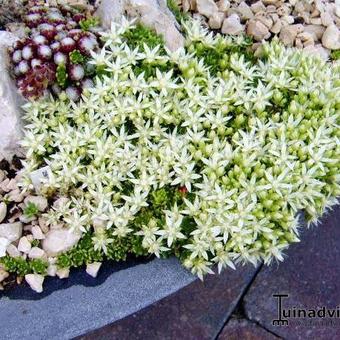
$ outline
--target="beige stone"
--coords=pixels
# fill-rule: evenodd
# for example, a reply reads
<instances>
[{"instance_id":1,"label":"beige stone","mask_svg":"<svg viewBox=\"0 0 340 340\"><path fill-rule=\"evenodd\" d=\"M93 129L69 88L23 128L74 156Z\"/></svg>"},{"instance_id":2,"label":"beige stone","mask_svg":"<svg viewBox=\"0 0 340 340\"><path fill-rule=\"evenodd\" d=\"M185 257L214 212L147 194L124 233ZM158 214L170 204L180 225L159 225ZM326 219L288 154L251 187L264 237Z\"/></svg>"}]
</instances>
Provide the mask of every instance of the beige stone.
<instances>
[{"instance_id":1,"label":"beige stone","mask_svg":"<svg viewBox=\"0 0 340 340\"><path fill-rule=\"evenodd\" d=\"M217 12L218 12L218 8L216 4L213 0L196 0L197 5L197 9L199 13L209 18Z\"/></svg>"},{"instance_id":2,"label":"beige stone","mask_svg":"<svg viewBox=\"0 0 340 340\"><path fill-rule=\"evenodd\" d=\"M322 37L322 45L326 48L330 49L331 50L335 50L340 49L340 33L339 28L334 25L329 25L331 26L328 26L324 33Z\"/></svg>"},{"instance_id":3,"label":"beige stone","mask_svg":"<svg viewBox=\"0 0 340 340\"><path fill-rule=\"evenodd\" d=\"M226 12L229 10L230 6L230 1L226 0L221 0L216 3L219 11L227 13Z\"/></svg>"},{"instance_id":4,"label":"beige stone","mask_svg":"<svg viewBox=\"0 0 340 340\"><path fill-rule=\"evenodd\" d=\"M256 14L256 13L260 12L264 12L266 9L266 8L262 1L258 1L254 3L250 6L252 11Z\"/></svg>"},{"instance_id":5,"label":"beige stone","mask_svg":"<svg viewBox=\"0 0 340 340\"><path fill-rule=\"evenodd\" d=\"M22 231L23 226L21 222L18 222L14 223L6 223L0 224L0 237L3 237L7 239L11 242L18 240L21 237Z\"/></svg>"},{"instance_id":6,"label":"beige stone","mask_svg":"<svg viewBox=\"0 0 340 340\"><path fill-rule=\"evenodd\" d=\"M244 21L247 20L251 19L255 16L254 15L252 11L248 4L245 2L241 2L237 8L237 12L239 13L240 19Z\"/></svg>"},{"instance_id":7,"label":"beige stone","mask_svg":"<svg viewBox=\"0 0 340 340\"><path fill-rule=\"evenodd\" d=\"M235 35L242 34L240 33L244 32L244 26L240 23L240 19L238 15L235 13L233 14L225 19L224 19L221 32L225 34Z\"/></svg>"},{"instance_id":8,"label":"beige stone","mask_svg":"<svg viewBox=\"0 0 340 340\"><path fill-rule=\"evenodd\" d=\"M263 39L267 39L270 37L270 33L268 29L263 23L258 20L250 20L247 25L247 34L251 36L257 41L262 41Z\"/></svg>"},{"instance_id":9,"label":"beige stone","mask_svg":"<svg viewBox=\"0 0 340 340\"><path fill-rule=\"evenodd\" d=\"M48 256L55 256L73 247L79 240L81 236L80 234L72 231L68 229L52 229L45 235L45 239L42 242L43 249L44 249Z\"/></svg>"},{"instance_id":10,"label":"beige stone","mask_svg":"<svg viewBox=\"0 0 340 340\"><path fill-rule=\"evenodd\" d=\"M102 264L103 263L97 262L93 262L95 263L87 264L86 268L86 272L91 276L95 278L96 277L97 277L98 272Z\"/></svg>"},{"instance_id":11,"label":"beige stone","mask_svg":"<svg viewBox=\"0 0 340 340\"><path fill-rule=\"evenodd\" d=\"M270 29L271 32L275 34L278 34L280 32L282 25L281 20L277 20L274 24Z\"/></svg>"},{"instance_id":12,"label":"beige stone","mask_svg":"<svg viewBox=\"0 0 340 340\"><path fill-rule=\"evenodd\" d=\"M218 12L211 16L208 22L210 28L215 29L220 29L222 25L223 21L225 17L225 14L222 12Z\"/></svg>"},{"instance_id":13,"label":"beige stone","mask_svg":"<svg viewBox=\"0 0 340 340\"><path fill-rule=\"evenodd\" d=\"M297 24L295 25L285 26L281 29L279 37L283 44L287 46L293 46L297 35L303 31L303 25L299 24Z\"/></svg>"},{"instance_id":14,"label":"beige stone","mask_svg":"<svg viewBox=\"0 0 340 340\"><path fill-rule=\"evenodd\" d=\"M321 18L311 18L310 21L311 24L316 25L322 25L322 22Z\"/></svg>"},{"instance_id":15,"label":"beige stone","mask_svg":"<svg viewBox=\"0 0 340 340\"><path fill-rule=\"evenodd\" d=\"M316 41L320 40L324 33L326 28L322 26L318 25L305 25L304 28L304 32L306 32L310 33L313 37L314 41Z\"/></svg>"},{"instance_id":16,"label":"beige stone","mask_svg":"<svg viewBox=\"0 0 340 340\"><path fill-rule=\"evenodd\" d=\"M321 17L322 25L326 26L327 27L335 23L334 22L334 21L332 17L328 12L323 12L325 13L321 13Z\"/></svg>"}]
</instances>

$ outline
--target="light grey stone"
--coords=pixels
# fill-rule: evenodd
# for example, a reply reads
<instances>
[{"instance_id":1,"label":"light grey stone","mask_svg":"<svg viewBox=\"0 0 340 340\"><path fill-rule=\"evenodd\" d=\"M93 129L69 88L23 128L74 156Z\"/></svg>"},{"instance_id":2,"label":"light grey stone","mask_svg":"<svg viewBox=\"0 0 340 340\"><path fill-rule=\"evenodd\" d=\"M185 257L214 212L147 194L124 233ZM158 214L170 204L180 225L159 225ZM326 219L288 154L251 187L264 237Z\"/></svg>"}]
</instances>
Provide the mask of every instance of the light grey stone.
<instances>
[{"instance_id":1,"label":"light grey stone","mask_svg":"<svg viewBox=\"0 0 340 340\"><path fill-rule=\"evenodd\" d=\"M326 48L333 50L335 50L340 49L340 33L339 29L335 24L328 26L324 33L322 37L322 45Z\"/></svg>"},{"instance_id":2,"label":"light grey stone","mask_svg":"<svg viewBox=\"0 0 340 340\"><path fill-rule=\"evenodd\" d=\"M63 289L56 290L42 298L32 299L26 299L22 296L15 299L10 299L3 296L1 300L2 310L6 311L0 319L0 327L3 340L23 339L28 340L44 339L55 340L64 340L76 337L125 317L175 292L195 280L196 278L183 268L177 259L172 258L165 260L156 259L146 264L141 264L122 270L114 272L98 285L94 286L85 286L81 284L72 285ZM24 309L28 313L18 313ZM51 283L46 281L45 286Z\"/></svg>"},{"instance_id":3,"label":"light grey stone","mask_svg":"<svg viewBox=\"0 0 340 340\"><path fill-rule=\"evenodd\" d=\"M270 33L268 29L263 23L258 20L249 20L248 24L247 25L247 34L251 36L257 41L261 41L270 37Z\"/></svg>"},{"instance_id":4,"label":"light grey stone","mask_svg":"<svg viewBox=\"0 0 340 340\"><path fill-rule=\"evenodd\" d=\"M96 11L96 15L101 19L102 25L105 28L109 29L112 21L119 22L124 14L132 18L137 18L142 23L151 28L164 37L165 43L168 48L173 51L184 46L184 38L179 31L179 26L174 16L168 8L166 4L166 0L102 0L99 5Z\"/></svg>"},{"instance_id":5,"label":"light grey stone","mask_svg":"<svg viewBox=\"0 0 340 340\"><path fill-rule=\"evenodd\" d=\"M18 250L21 252L28 254L31 249L31 243L26 236L24 236L20 238L18 246Z\"/></svg>"},{"instance_id":6,"label":"light grey stone","mask_svg":"<svg viewBox=\"0 0 340 340\"><path fill-rule=\"evenodd\" d=\"M53 229L48 232L45 236L45 238L42 242L43 249L44 249L48 256L55 256L62 252L66 251L75 245L79 240L81 236L79 233L74 232L69 229Z\"/></svg>"},{"instance_id":7,"label":"light grey stone","mask_svg":"<svg viewBox=\"0 0 340 340\"><path fill-rule=\"evenodd\" d=\"M27 205L30 203L35 204L38 209L41 212L45 211L48 205L48 202L46 198L42 196L37 196L29 195L24 199L24 203Z\"/></svg>"},{"instance_id":8,"label":"light grey stone","mask_svg":"<svg viewBox=\"0 0 340 340\"><path fill-rule=\"evenodd\" d=\"M283 44L287 46L293 46L296 38L299 33L303 32L304 28L303 25L299 24L297 24L295 25L285 26L281 29L279 37Z\"/></svg>"},{"instance_id":9,"label":"light grey stone","mask_svg":"<svg viewBox=\"0 0 340 340\"><path fill-rule=\"evenodd\" d=\"M197 8L198 12L203 15L209 18L210 17L217 12L218 12L218 8L216 4L213 0L196 0Z\"/></svg>"},{"instance_id":10,"label":"light grey stone","mask_svg":"<svg viewBox=\"0 0 340 340\"><path fill-rule=\"evenodd\" d=\"M0 205L0 223L2 223L5 218L7 214L7 206L5 202L1 202Z\"/></svg>"},{"instance_id":11,"label":"light grey stone","mask_svg":"<svg viewBox=\"0 0 340 340\"><path fill-rule=\"evenodd\" d=\"M22 137L21 106L23 103L23 98L19 95L14 82L11 78L8 71L9 67L9 63L7 50L17 39L11 32L0 31L0 72L1 76L0 87L0 158L11 158L15 153L22 154L19 142Z\"/></svg>"},{"instance_id":12,"label":"light grey stone","mask_svg":"<svg viewBox=\"0 0 340 340\"><path fill-rule=\"evenodd\" d=\"M87 264L86 268L86 272L91 276L95 278L96 277L97 277L98 272L102 264L101 262L93 262L95 263Z\"/></svg>"},{"instance_id":13,"label":"light grey stone","mask_svg":"<svg viewBox=\"0 0 340 340\"><path fill-rule=\"evenodd\" d=\"M223 21L222 30L221 28L222 33L227 34L234 35L238 35L244 32L244 26L240 23L240 19L238 15L235 13L233 13Z\"/></svg>"},{"instance_id":14,"label":"light grey stone","mask_svg":"<svg viewBox=\"0 0 340 340\"><path fill-rule=\"evenodd\" d=\"M44 280L44 276L43 276L39 274L28 274L24 276L26 281L32 289L38 293L40 293L43 291L43 287L42 287Z\"/></svg>"},{"instance_id":15,"label":"light grey stone","mask_svg":"<svg viewBox=\"0 0 340 340\"><path fill-rule=\"evenodd\" d=\"M21 222L17 222L15 223L6 223L0 224L0 237L3 237L7 239L11 242L18 240L21 236L22 232L22 228L23 226Z\"/></svg>"},{"instance_id":16,"label":"light grey stone","mask_svg":"<svg viewBox=\"0 0 340 340\"><path fill-rule=\"evenodd\" d=\"M220 29L222 25L223 21L225 17L225 14L222 12L218 12L216 13L210 17L208 24L209 24L210 28L215 29Z\"/></svg>"}]
</instances>

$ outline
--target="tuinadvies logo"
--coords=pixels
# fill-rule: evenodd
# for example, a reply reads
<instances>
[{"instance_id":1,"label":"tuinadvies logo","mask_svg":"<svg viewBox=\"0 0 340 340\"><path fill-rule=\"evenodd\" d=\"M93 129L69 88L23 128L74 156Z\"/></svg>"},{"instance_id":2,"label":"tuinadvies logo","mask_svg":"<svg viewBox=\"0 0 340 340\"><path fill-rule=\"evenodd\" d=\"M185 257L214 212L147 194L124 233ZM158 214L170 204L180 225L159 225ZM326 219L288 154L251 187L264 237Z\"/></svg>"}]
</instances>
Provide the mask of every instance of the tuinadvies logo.
<instances>
[{"instance_id":1,"label":"tuinadvies logo","mask_svg":"<svg viewBox=\"0 0 340 340\"><path fill-rule=\"evenodd\" d=\"M325 306L319 306L311 308L299 307L295 306L287 308L284 307L284 303L285 299L289 298L289 294L283 294L279 293L277 294L273 294L273 298L277 299L277 318L272 320L272 324L276 326L288 326L292 320L302 319L321 320L329 319L338 321L336 323L340 325L339 321L340 319L340 306L336 306L335 308L329 308ZM332 321L331 324L335 324Z\"/></svg>"}]
</instances>

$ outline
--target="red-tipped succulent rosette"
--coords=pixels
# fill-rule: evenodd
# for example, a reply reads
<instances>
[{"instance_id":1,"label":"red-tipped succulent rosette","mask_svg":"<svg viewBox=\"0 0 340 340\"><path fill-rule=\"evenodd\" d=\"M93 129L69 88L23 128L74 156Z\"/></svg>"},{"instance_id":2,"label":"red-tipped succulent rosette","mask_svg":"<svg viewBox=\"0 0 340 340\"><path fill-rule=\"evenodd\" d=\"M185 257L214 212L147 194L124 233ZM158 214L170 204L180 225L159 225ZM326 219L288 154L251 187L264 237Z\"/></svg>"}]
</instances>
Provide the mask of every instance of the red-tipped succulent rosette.
<instances>
[{"instance_id":1,"label":"red-tipped succulent rosette","mask_svg":"<svg viewBox=\"0 0 340 340\"><path fill-rule=\"evenodd\" d=\"M67 5L62 5L55 7L46 5L44 1L33 0L29 2L26 15L23 19L24 23L29 27L29 34L27 38L17 41L10 50L10 58L13 66L12 68L18 88L26 98L36 98L44 95L49 92L58 95L64 90L71 100L77 100L82 93L82 89L94 86L87 64L87 58L91 56L91 51L98 49L100 39L93 32L100 30L99 26L86 31L83 28L82 21L86 20L86 15Z\"/></svg>"}]
</instances>

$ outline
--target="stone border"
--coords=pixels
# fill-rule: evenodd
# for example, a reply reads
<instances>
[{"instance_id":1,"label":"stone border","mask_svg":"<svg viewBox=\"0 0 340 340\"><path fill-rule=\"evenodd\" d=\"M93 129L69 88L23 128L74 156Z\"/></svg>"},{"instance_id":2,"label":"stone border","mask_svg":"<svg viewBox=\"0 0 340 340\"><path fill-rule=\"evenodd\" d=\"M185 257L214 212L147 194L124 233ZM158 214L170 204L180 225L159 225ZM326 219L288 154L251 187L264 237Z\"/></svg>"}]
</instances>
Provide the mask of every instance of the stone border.
<instances>
[{"instance_id":1,"label":"stone border","mask_svg":"<svg viewBox=\"0 0 340 340\"><path fill-rule=\"evenodd\" d=\"M0 319L0 327L3 340L23 339L27 340L34 339L66 340L85 333L113 322L133 313L175 292L195 280L196 278L183 268L175 258L164 260L156 259L146 264L142 264L112 273L101 285L92 286L74 285L64 289L57 290L39 300L28 300L19 296L15 300L5 296L0 297L3 314Z\"/></svg>"}]
</instances>

